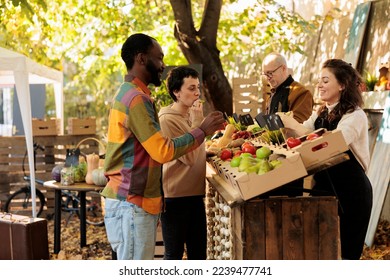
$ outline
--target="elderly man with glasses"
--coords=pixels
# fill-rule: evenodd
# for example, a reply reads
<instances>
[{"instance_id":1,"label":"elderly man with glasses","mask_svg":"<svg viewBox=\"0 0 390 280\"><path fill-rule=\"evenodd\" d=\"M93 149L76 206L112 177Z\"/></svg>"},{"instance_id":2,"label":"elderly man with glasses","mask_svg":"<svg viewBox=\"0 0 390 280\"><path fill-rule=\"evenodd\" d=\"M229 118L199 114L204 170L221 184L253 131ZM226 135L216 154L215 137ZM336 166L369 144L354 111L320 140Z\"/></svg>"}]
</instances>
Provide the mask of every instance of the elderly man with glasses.
<instances>
[{"instance_id":1,"label":"elderly man with glasses","mask_svg":"<svg viewBox=\"0 0 390 280\"><path fill-rule=\"evenodd\" d=\"M296 120L301 123L309 118L312 112L313 104L313 97L311 92L301 84L294 80L288 71L286 60L280 53L269 53L264 59L262 65L262 74L267 80L271 88L271 94L266 97L266 105L267 103L266 112L268 114L274 114L277 112L284 112L293 111L293 115Z\"/></svg>"},{"instance_id":2,"label":"elderly man with glasses","mask_svg":"<svg viewBox=\"0 0 390 280\"><path fill-rule=\"evenodd\" d=\"M306 120L311 116L313 108L313 97L311 92L301 84L295 81L289 73L285 59L281 54L275 53L271 53L264 58L262 66L262 75L266 77L271 89L271 94L267 95L266 102L266 114L274 114L278 112L285 112L292 111L295 119L301 123ZM267 198L273 196L285 196L294 197L303 195L304 180L301 178L280 187L280 188L273 190L261 195L261 198Z\"/></svg>"}]
</instances>

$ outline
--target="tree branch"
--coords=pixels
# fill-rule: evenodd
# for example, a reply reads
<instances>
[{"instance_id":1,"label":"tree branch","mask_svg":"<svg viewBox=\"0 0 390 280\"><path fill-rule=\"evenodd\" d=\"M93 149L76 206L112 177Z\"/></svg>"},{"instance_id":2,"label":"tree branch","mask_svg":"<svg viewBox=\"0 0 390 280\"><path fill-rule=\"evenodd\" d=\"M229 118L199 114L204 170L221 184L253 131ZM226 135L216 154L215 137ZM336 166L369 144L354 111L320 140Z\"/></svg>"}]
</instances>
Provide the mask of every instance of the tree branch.
<instances>
[{"instance_id":1,"label":"tree branch","mask_svg":"<svg viewBox=\"0 0 390 280\"><path fill-rule=\"evenodd\" d=\"M176 22L176 28L179 33L180 34L184 34L191 37L195 38L196 36L196 31L195 29L192 15L191 0L170 0L171 5L174 13L174 17Z\"/></svg>"},{"instance_id":2,"label":"tree branch","mask_svg":"<svg viewBox=\"0 0 390 280\"><path fill-rule=\"evenodd\" d=\"M209 49L216 49L216 41L221 10L223 2L222 0L207 0L205 4L204 12L201 25L198 34L202 41L206 44Z\"/></svg>"}]
</instances>

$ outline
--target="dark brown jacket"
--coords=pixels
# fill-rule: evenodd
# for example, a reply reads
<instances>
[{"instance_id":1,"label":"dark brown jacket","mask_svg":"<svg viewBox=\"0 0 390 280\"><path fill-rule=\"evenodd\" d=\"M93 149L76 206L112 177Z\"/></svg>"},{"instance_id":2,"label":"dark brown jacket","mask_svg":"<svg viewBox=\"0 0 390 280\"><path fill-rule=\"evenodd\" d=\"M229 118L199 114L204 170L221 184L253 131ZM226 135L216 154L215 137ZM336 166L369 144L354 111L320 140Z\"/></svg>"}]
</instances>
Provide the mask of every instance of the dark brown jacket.
<instances>
[{"instance_id":1,"label":"dark brown jacket","mask_svg":"<svg viewBox=\"0 0 390 280\"><path fill-rule=\"evenodd\" d=\"M284 112L293 111L294 118L301 123L309 118L312 113L314 103L312 93L300 83L293 80L291 76L289 76L286 81L281 84L272 95L267 95L267 114L273 114L277 112Z\"/></svg>"}]
</instances>

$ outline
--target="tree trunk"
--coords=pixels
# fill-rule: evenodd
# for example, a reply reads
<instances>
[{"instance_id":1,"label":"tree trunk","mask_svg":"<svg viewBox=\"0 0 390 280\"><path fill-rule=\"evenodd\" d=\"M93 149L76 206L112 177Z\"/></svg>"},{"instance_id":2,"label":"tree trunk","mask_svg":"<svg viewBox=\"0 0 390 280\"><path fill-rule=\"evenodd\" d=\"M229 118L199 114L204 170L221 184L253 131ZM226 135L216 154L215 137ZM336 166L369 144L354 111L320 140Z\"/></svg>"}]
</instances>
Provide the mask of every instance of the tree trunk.
<instances>
[{"instance_id":1,"label":"tree trunk","mask_svg":"<svg viewBox=\"0 0 390 280\"><path fill-rule=\"evenodd\" d=\"M224 73L216 44L218 26L222 4L222 0L216 0L206 1L202 22L199 31L195 29L192 15L191 0L169 0L174 11L175 23L174 35L178 42L179 47L190 64L202 64L203 68L203 92L207 101L205 109L206 113L216 110L226 112L230 117L232 114L232 89Z\"/></svg>"}]
</instances>

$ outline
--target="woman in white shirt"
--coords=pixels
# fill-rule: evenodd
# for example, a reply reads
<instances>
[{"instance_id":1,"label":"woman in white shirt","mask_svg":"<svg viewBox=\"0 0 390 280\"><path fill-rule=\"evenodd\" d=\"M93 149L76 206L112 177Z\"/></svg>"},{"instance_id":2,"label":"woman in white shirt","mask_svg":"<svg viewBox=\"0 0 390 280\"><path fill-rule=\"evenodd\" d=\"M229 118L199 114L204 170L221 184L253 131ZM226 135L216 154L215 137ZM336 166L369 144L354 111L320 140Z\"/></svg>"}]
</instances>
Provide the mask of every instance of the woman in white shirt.
<instances>
[{"instance_id":1,"label":"woman in white shirt","mask_svg":"<svg viewBox=\"0 0 390 280\"><path fill-rule=\"evenodd\" d=\"M285 126L296 131L300 136L320 128L331 130L337 129L341 131L345 140L349 147L348 153L350 160L329 168L314 175L315 182L312 195L335 195L339 201L341 253L343 259L360 259L370 218L372 203L372 186L366 174L370 159L368 137L368 123L366 115L362 109L363 101L360 88L362 80L358 72L348 63L339 59L329 59L323 65L317 87L318 87L319 95L324 104L301 125L291 117L281 113L280 115Z\"/></svg>"}]
</instances>

